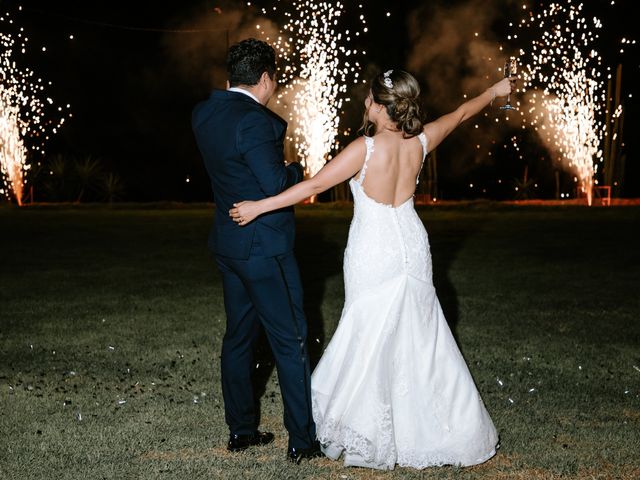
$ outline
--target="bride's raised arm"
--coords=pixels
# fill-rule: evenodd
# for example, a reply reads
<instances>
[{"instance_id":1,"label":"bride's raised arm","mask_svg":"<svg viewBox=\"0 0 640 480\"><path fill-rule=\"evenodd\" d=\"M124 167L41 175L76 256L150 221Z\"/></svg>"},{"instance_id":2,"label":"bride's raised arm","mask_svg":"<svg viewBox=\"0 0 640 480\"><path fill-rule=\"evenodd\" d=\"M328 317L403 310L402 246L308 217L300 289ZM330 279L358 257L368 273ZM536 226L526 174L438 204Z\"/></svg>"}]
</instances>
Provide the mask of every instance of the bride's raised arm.
<instances>
[{"instance_id":1,"label":"bride's raised arm","mask_svg":"<svg viewBox=\"0 0 640 480\"><path fill-rule=\"evenodd\" d=\"M354 176L363 166L366 150L364 138L360 137L352 142L334 158L330 161L313 177L303 181L275 196L256 201L243 201L235 204L228 214L240 225L244 226L262 214L295 204L314 195L321 193L338 184Z\"/></svg>"},{"instance_id":2,"label":"bride's raised arm","mask_svg":"<svg viewBox=\"0 0 640 480\"><path fill-rule=\"evenodd\" d=\"M428 140L427 144L430 151L434 149L457 127L463 122L481 111L496 98L506 96L513 91L516 76L503 79L492 86L479 95L469 100L461 105L454 111L444 115L433 121L426 124L423 130Z\"/></svg>"}]
</instances>

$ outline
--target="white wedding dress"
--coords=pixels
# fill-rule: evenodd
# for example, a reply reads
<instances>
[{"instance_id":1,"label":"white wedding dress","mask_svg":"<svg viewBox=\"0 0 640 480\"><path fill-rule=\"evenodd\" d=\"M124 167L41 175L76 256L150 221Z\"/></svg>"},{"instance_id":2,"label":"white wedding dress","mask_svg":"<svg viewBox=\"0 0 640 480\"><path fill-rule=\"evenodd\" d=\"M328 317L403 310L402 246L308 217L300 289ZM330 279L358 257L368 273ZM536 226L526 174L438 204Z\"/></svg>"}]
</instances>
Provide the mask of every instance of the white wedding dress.
<instances>
[{"instance_id":1,"label":"white wedding dress","mask_svg":"<svg viewBox=\"0 0 640 480\"><path fill-rule=\"evenodd\" d=\"M390 469L397 465L418 468L446 465L468 466L482 463L494 455L498 440L497 433L443 315L432 281L432 265L427 233L414 208L412 198L396 207L380 203L367 196L362 186L369 159L374 150L374 139L366 136L367 154L359 177L350 181L354 202L354 212L344 258L345 303L339 324L312 376L313 414L323 452L333 460L344 456L345 465ZM426 138L422 133L419 137L423 147L423 162L426 152Z\"/></svg>"}]
</instances>

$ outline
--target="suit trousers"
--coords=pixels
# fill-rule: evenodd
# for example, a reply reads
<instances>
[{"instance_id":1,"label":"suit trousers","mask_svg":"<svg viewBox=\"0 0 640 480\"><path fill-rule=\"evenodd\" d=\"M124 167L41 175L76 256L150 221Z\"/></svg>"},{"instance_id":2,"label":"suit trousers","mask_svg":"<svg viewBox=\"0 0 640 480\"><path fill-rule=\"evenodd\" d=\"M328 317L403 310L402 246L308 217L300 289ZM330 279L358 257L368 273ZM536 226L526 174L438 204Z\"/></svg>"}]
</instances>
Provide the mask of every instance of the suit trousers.
<instances>
[{"instance_id":1,"label":"suit trousers","mask_svg":"<svg viewBox=\"0 0 640 480\"><path fill-rule=\"evenodd\" d=\"M254 344L263 326L275 359L284 407L284 424L289 434L289 447L310 448L315 440L315 428L311 408L310 367L307 346L307 325L303 310L303 291L299 272L293 251L273 257L260 256L260 245L255 245L248 259L240 260L216 255L216 261L222 274L225 309L227 318L226 332L223 341L221 361L222 386L225 408L225 419L232 434L252 434L258 427L252 383L253 356Z\"/></svg>"}]
</instances>

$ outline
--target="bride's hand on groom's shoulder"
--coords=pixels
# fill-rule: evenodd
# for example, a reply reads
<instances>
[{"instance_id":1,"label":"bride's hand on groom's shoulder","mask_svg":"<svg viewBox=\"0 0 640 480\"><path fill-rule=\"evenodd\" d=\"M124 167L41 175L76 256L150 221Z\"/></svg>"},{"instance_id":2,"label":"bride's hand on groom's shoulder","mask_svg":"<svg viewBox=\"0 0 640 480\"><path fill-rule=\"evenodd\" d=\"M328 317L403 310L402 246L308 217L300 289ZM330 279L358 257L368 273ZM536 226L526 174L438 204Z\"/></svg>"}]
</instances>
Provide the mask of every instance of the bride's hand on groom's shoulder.
<instances>
[{"instance_id":1,"label":"bride's hand on groom's shoulder","mask_svg":"<svg viewBox=\"0 0 640 480\"><path fill-rule=\"evenodd\" d=\"M241 226L245 226L256 218L260 213L257 202L253 201L241 201L243 202L234 203L232 208L229 211L229 215L237 224Z\"/></svg>"}]
</instances>

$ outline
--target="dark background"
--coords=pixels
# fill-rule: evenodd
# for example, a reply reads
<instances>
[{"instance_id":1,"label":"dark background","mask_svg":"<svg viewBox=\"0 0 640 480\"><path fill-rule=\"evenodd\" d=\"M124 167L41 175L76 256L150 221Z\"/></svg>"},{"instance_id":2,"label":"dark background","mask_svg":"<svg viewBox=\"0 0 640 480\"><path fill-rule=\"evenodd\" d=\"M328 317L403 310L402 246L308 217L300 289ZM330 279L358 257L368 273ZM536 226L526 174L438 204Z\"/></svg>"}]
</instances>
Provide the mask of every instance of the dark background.
<instances>
[{"instance_id":1,"label":"dark background","mask_svg":"<svg viewBox=\"0 0 640 480\"><path fill-rule=\"evenodd\" d=\"M224 87L224 55L228 43L250 35L261 7L276 5L275 1L253 1L249 8L247 2L190 0L178 2L126 1L32 1L24 2L0 1L2 8L13 13L14 28L23 27L29 38L27 53L16 58L53 83L46 93L61 105L71 104L72 116L47 146L48 155L60 154L98 157L106 170L116 172L125 181L126 201L174 200L183 201L210 201L212 194L191 132L190 115L194 104L207 97L212 87ZM509 21L517 21L522 14L521 3L510 1L370 1L362 2L369 30L354 45L368 52L362 59L364 79L388 67L412 69L420 53L418 40L436 30L444 17L451 20L449 31L459 37L453 49L434 56L426 74L422 64L419 77L424 89L424 101L429 118L445 113L463 100L462 93L477 94L498 78L472 83L463 81L479 73L458 59L470 54L463 51L479 25L483 29L479 35L487 44L505 44ZM518 126L509 123L497 131L490 118L482 119L479 131L465 125L438 149L439 189L444 198L513 198L512 189L506 187L528 167L528 174L541 184L537 196L550 199L555 193L552 163L544 148L533 139L521 135L522 151L518 153L504 146ZM597 47L603 57L603 68L623 62L626 172L622 197L640 197L640 168L636 165L638 98L629 96L637 89L639 66L636 46L627 47L622 55L619 51L621 38L634 39L630 1L596 1L587 2L586 15L598 15L604 24ZM340 127L358 128L361 118L364 86L351 90L352 101L345 109ZM443 95L435 89L433 79L441 70L461 82L449 82L450 89ZM493 58L485 67L494 72L502 59ZM279 11L267 16L273 22L281 21ZM355 21L356 15L346 15L345 28ZM346 2L347 9L356 12L358 2ZM568 183L573 175L563 172L563 181ZM451 40L442 38L443 45Z\"/></svg>"}]
</instances>

